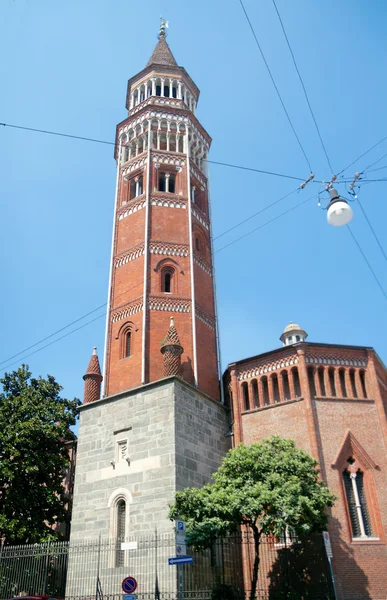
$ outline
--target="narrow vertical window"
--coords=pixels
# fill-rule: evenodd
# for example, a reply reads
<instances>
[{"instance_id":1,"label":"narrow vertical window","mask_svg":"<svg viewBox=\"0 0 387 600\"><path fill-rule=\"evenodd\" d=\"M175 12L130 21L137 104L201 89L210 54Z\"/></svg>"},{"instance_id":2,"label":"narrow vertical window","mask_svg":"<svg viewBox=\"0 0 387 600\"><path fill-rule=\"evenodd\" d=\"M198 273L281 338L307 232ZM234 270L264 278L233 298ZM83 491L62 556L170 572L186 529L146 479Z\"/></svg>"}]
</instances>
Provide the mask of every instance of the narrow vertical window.
<instances>
[{"instance_id":1,"label":"narrow vertical window","mask_svg":"<svg viewBox=\"0 0 387 600\"><path fill-rule=\"evenodd\" d=\"M355 378L355 373L354 369L351 369L349 375L350 373L350 379L352 396L353 398L357 398L357 394Z\"/></svg>"},{"instance_id":2,"label":"narrow vertical window","mask_svg":"<svg viewBox=\"0 0 387 600\"><path fill-rule=\"evenodd\" d=\"M312 397L315 397L316 395L316 390L314 378L314 368L312 367L308 367L307 371L308 373L308 378L310 393Z\"/></svg>"},{"instance_id":3,"label":"narrow vertical window","mask_svg":"<svg viewBox=\"0 0 387 600\"><path fill-rule=\"evenodd\" d=\"M156 85L156 96L161 96L161 85Z\"/></svg>"},{"instance_id":4,"label":"narrow vertical window","mask_svg":"<svg viewBox=\"0 0 387 600\"><path fill-rule=\"evenodd\" d=\"M336 397L337 393L336 394L335 378L334 374L335 376L334 368L329 368L328 372L329 376L330 387L332 396Z\"/></svg>"},{"instance_id":5,"label":"narrow vertical window","mask_svg":"<svg viewBox=\"0 0 387 600\"><path fill-rule=\"evenodd\" d=\"M283 371L281 374L282 378L284 394L284 399L287 400L291 399L290 388L288 375L287 371Z\"/></svg>"},{"instance_id":6,"label":"narrow vertical window","mask_svg":"<svg viewBox=\"0 0 387 600\"><path fill-rule=\"evenodd\" d=\"M268 381L266 376L263 376L261 380L262 384L263 398L264 405L269 405L270 403L269 396Z\"/></svg>"},{"instance_id":7,"label":"narrow vertical window","mask_svg":"<svg viewBox=\"0 0 387 600\"><path fill-rule=\"evenodd\" d=\"M244 410L250 410L249 392L248 387L248 385L245 381L242 385L243 396L244 406Z\"/></svg>"},{"instance_id":8,"label":"narrow vertical window","mask_svg":"<svg viewBox=\"0 0 387 600\"><path fill-rule=\"evenodd\" d=\"M372 529L364 488L364 478L363 473L359 470L356 472L350 472L345 469L343 476L349 515L351 524L353 538L362 538L372 536ZM350 464L353 459L348 459Z\"/></svg>"},{"instance_id":9,"label":"narrow vertical window","mask_svg":"<svg viewBox=\"0 0 387 600\"><path fill-rule=\"evenodd\" d=\"M299 375L298 370L297 368L293 368L291 373L292 373L294 388L296 398L302 397L301 396L301 391Z\"/></svg>"},{"instance_id":10,"label":"narrow vertical window","mask_svg":"<svg viewBox=\"0 0 387 600\"><path fill-rule=\"evenodd\" d=\"M166 272L164 276L164 292L166 293L170 293L171 291L171 274L170 272Z\"/></svg>"},{"instance_id":11,"label":"narrow vertical window","mask_svg":"<svg viewBox=\"0 0 387 600\"><path fill-rule=\"evenodd\" d=\"M321 393L322 396L326 396L325 382L324 377L324 369L323 367L319 367L318 370L318 376Z\"/></svg>"},{"instance_id":12,"label":"narrow vertical window","mask_svg":"<svg viewBox=\"0 0 387 600\"><path fill-rule=\"evenodd\" d=\"M126 511L126 504L124 500L120 500L117 504L116 511L116 521L117 525L116 530L116 567L124 566L124 552L121 548L121 544L125 539L125 533Z\"/></svg>"},{"instance_id":13,"label":"narrow vertical window","mask_svg":"<svg viewBox=\"0 0 387 600\"><path fill-rule=\"evenodd\" d=\"M253 396L253 400L254 406L255 408L259 408L259 394L257 380L254 379L251 384Z\"/></svg>"},{"instance_id":14,"label":"narrow vertical window","mask_svg":"<svg viewBox=\"0 0 387 600\"><path fill-rule=\"evenodd\" d=\"M195 246L197 251L201 250L200 249L200 242L198 237L196 237L195 240Z\"/></svg>"},{"instance_id":15,"label":"narrow vertical window","mask_svg":"<svg viewBox=\"0 0 387 600\"><path fill-rule=\"evenodd\" d=\"M173 174L172 173L169 177L169 190L167 190L171 193L175 193L176 181L176 176Z\"/></svg>"},{"instance_id":16,"label":"narrow vertical window","mask_svg":"<svg viewBox=\"0 0 387 600\"><path fill-rule=\"evenodd\" d=\"M159 181L158 190L161 192L165 192L166 190L166 180L165 173L160 173L159 176Z\"/></svg>"},{"instance_id":17,"label":"narrow vertical window","mask_svg":"<svg viewBox=\"0 0 387 600\"><path fill-rule=\"evenodd\" d=\"M126 333L125 340L125 357L129 357L131 354L131 331L129 331Z\"/></svg>"},{"instance_id":18,"label":"narrow vertical window","mask_svg":"<svg viewBox=\"0 0 387 600\"><path fill-rule=\"evenodd\" d=\"M340 369L339 371L339 375L340 385L341 389L342 397L345 398L347 397L347 393L345 379L345 371L344 369Z\"/></svg>"},{"instance_id":19,"label":"narrow vertical window","mask_svg":"<svg viewBox=\"0 0 387 600\"><path fill-rule=\"evenodd\" d=\"M276 403L280 402L279 386L278 382L278 378L276 374L273 374L272 377L272 382L274 401Z\"/></svg>"},{"instance_id":20,"label":"narrow vertical window","mask_svg":"<svg viewBox=\"0 0 387 600\"><path fill-rule=\"evenodd\" d=\"M362 369L359 373L361 385L362 390L363 398L367 398L366 384L365 377L365 371L363 370Z\"/></svg>"}]
</instances>

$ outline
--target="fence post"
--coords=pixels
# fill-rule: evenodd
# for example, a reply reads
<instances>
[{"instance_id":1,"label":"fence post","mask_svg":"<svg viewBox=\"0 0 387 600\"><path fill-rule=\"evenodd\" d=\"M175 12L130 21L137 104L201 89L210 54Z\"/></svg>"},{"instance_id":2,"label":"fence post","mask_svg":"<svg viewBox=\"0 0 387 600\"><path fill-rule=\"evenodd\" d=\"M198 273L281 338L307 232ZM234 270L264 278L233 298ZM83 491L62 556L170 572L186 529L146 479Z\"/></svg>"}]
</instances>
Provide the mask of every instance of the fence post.
<instances>
[{"instance_id":1,"label":"fence post","mask_svg":"<svg viewBox=\"0 0 387 600\"><path fill-rule=\"evenodd\" d=\"M46 561L46 566L44 582L44 586L42 591L42 595L47 595L47 584L49 565L49 561L50 545L50 541L47 542Z\"/></svg>"},{"instance_id":2,"label":"fence post","mask_svg":"<svg viewBox=\"0 0 387 600\"><path fill-rule=\"evenodd\" d=\"M100 569L100 562L101 542L101 534L100 532L99 537L98 553L97 564L97 572L96 585L95 600L99 600L98 599L100 593L101 585L99 577Z\"/></svg>"}]
</instances>

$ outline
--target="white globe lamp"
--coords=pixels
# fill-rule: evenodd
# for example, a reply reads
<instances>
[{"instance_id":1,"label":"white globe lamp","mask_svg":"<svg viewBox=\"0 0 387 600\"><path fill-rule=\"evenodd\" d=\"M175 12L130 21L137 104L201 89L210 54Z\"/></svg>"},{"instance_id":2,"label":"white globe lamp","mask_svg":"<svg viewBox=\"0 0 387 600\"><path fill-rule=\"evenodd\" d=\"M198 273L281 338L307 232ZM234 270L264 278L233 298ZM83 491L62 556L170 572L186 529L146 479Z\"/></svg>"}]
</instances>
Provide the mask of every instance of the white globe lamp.
<instances>
[{"instance_id":1,"label":"white globe lamp","mask_svg":"<svg viewBox=\"0 0 387 600\"><path fill-rule=\"evenodd\" d=\"M353 212L347 201L340 197L336 190L332 187L330 190L330 202L327 208L327 219L329 224L333 226L342 226L348 224L352 220L353 216Z\"/></svg>"}]
</instances>

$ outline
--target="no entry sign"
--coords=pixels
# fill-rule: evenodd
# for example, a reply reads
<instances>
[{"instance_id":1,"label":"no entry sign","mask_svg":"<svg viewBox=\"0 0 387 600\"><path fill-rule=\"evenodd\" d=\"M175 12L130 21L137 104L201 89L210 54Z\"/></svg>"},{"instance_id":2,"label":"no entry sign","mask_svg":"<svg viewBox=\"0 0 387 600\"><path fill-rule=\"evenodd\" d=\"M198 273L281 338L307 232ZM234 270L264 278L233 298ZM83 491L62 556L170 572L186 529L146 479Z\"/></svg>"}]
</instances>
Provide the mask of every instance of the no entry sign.
<instances>
[{"instance_id":1,"label":"no entry sign","mask_svg":"<svg viewBox=\"0 0 387 600\"><path fill-rule=\"evenodd\" d=\"M135 578L134 577L128 576L122 582L122 590L127 594L131 594L136 590L137 586L137 582Z\"/></svg>"}]
</instances>

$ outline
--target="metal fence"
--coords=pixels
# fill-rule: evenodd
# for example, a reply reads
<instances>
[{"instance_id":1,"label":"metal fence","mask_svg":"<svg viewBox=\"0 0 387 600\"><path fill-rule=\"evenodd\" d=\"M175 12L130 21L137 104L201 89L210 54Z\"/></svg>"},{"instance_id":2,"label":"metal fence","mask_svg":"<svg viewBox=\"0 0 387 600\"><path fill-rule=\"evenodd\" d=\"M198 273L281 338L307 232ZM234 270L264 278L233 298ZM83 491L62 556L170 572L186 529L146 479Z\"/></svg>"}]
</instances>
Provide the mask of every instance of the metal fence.
<instances>
[{"instance_id":1,"label":"metal fence","mask_svg":"<svg viewBox=\"0 0 387 600\"><path fill-rule=\"evenodd\" d=\"M179 584L177 566L168 566L168 558L175 556L175 538L173 534L156 534L152 536L127 539L123 542L102 539L82 542L59 542L43 544L4 547L0 554L0 600L6 600L21 595L48 595L74 600L122 600L121 581L128 575L134 576L138 582L137 595L138 600L177 600L179 596ZM301 542L285 536L283 540L266 537L262 539L260 546L260 564L255 598L279 600L286 599L297 600L306 598L329 599L333 598L327 561L321 536ZM251 598L251 579L254 557L254 547L252 537L245 535L238 535L217 540L210 549L200 552L188 551L193 557L193 563L182 566L183 584L182 600L242 600Z\"/></svg>"}]
</instances>

